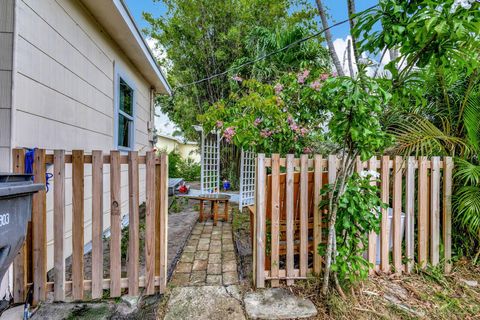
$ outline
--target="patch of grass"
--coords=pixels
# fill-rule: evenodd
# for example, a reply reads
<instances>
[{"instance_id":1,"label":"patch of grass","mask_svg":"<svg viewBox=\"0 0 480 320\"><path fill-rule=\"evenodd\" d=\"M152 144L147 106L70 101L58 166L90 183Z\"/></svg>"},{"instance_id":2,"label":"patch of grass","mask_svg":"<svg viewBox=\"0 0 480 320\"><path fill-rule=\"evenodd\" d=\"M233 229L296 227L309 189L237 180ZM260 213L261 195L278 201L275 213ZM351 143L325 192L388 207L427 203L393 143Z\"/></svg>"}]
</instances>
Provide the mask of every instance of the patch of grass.
<instances>
[{"instance_id":1,"label":"patch of grass","mask_svg":"<svg viewBox=\"0 0 480 320\"><path fill-rule=\"evenodd\" d=\"M104 305L96 307L92 307L85 304L83 305L78 307L72 310L71 314L65 319L67 320L82 319L99 319L109 314L109 310L108 306Z\"/></svg>"},{"instance_id":2,"label":"patch of grass","mask_svg":"<svg viewBox=\"0 0 480 320\"><path fill-rule=\"evenodd\" d=\"M157 304L156 313L156 319L163 319L167 311L168 303L168 302L170 298L170 292L169 290L164 294L163 294L160 300Z\"/></svg>"},{"instance_id":3,"label":"patch of grass","mask_svg":"<svg viewBox=\"0 0 480 320\"><path fill-rule=\"evenodd\" d=\"M179 213L183 211L188 204L188 199L183 197L181 197L173 196L171 206L170 204L169 212Z\"/></svg>"},{"instance_id":4,"label":"patch of grass","mask_svg":"<svg viewBox=\"0 0 480 320\"><path fill-rule=\"evenodd\" d=\"M232 224L232 228L234 232L241 230L248 230L250 227L250 215L246 212L240 212L237 208L233 208L233 213L232 211L233 217Z\"/></svg>"}]
</instances>

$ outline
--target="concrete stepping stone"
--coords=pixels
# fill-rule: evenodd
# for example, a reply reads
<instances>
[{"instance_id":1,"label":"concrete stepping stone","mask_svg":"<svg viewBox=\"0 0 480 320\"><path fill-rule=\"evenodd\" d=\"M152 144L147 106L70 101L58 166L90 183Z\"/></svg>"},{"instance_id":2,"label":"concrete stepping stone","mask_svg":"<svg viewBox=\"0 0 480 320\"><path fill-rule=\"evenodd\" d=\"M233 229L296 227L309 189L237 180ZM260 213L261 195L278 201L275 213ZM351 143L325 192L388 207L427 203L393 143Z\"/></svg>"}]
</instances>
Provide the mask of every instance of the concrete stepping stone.
<instances>
[{"instance_id":1,"label":"concrete stepping stone","mask_svg":"<svg viewBox=\"0 0 480 320\"><path fill-rule=\"evenodd\" d=\"M245 309L249 318L254 319L290 319L314 317L318 313L314 305L310 300L298 297L286 289L280 288L272 288L245 294L244 301Z\"/></svg>"},{"instance_id":2,"label":"concrete stepping stone","mask_svg":"<svg viewBox=\"0 0 480 320\"><path fill-rule=\"evenodd\" d=\"M221 320L225 319L232 320L242 320L246 319L242 310L241 299L239 295L235 294L239 290L234 286L229 287L221 286L204 286L200 287L178 287L173 289L167 306L167 311L164 320L180 320L187 319L210 320Z\"/></svg>"}]
</instances>

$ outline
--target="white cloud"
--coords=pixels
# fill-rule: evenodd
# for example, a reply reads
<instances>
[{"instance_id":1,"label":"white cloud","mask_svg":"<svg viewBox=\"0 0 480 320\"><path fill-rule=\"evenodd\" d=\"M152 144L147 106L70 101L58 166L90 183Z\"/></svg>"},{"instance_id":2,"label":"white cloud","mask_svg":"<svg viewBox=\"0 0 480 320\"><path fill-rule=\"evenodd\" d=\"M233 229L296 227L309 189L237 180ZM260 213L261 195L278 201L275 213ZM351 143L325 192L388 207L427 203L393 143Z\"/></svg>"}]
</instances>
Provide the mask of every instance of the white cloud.
<instances>
[{"instance_id":1,"label":"white cloud","mask_svg":"<svg viewBox=\"0 0 480 320\"><path fill-rule=\"evenodd\" d=\"M165 75L167 75L168 71L171 67L171 62L167 57L166 53L164 49L160 43L157 40L150 37L148 37L145 39L147 43L155 58L159 61L160 67Z\"/></svg>"},{"instance_id":2,"label":"white cloud","mask_svg":"<svg viewBox=\"0 0 480 320\"><path fill-rule=\"evenodd\" d=\"M158 133L165 135L172 136L174 132L179 130L177 126L169 119L168 115L163 113L157 108L155 118L155 127ZM170 65L169 64L170 62L167 58L166 53L156 39L149 37L145 39L155 58L157 59L164 74L167 74Z\"/></svg>"},{"instance_id":3,"label":"white cloud","mask_svg":"<svg viewBox=\"0 0 480 320\"><path fill-rule=\"evenodd\" d=\"M334 47L341 64L343 70L346 75L350 74L348 58L348 53L347 48L349 39L351 42L351 37L349 34L345 39L341 38L336 38L333 42ZM373 76L378 68L377 75L381 75L385 72L384 69L385 65L390 62L390 56L387 52L380 62L370 57L372 64L371 66L367 67L367 73L369 76ZM353 48L352 47L350 53L353 61L352 62L354 74L358 72L357 64L355 60L353 52ZM367 54L363 54L361 58L367 58Z\"/></svg>"},{"instance_id":4,"label":"white cloud","mask_svg":"<svg viewBox=\"0 0 480 320\"><path fill-rule=\"evenodd\" d=\"M174 132L179 130L177 126L169 119L168 115L165 114L161 112L158 112L158 108L157 110L157 114L155 117L155 129L156 127L158 133L166 135L172 136Z\"/></svg>"}]
</instances>

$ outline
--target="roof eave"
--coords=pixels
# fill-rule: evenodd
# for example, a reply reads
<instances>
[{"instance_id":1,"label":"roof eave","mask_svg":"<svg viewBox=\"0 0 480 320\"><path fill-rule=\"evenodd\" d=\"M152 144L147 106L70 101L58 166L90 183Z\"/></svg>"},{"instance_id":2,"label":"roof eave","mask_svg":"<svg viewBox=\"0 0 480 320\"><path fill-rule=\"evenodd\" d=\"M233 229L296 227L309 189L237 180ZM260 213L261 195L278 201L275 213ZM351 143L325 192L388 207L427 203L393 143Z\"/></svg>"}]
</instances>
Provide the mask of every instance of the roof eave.
<instances>
[{"instance_id":1,"label":"roof eave","mask_svg":"<svg viewBox=\"0 0 480 320\"><path fill-rule=\"evenodd\" d=\"M123 0L111 0L107 1L87 0L81 0L86 7L110 36L119 46L125 54L137 68L143 76L152 86L158 93L171 95L172 91L165 76L157 62L153 54L141 33L126 5Z\"/></svg>"}]
</instances>

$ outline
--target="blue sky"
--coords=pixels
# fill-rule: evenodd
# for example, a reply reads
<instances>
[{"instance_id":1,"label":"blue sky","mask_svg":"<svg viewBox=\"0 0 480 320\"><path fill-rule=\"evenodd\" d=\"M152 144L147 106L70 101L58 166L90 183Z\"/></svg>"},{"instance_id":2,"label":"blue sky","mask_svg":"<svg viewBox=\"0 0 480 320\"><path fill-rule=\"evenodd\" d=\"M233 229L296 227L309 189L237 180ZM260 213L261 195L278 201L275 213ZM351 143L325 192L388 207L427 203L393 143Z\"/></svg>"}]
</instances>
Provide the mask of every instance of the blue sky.
<instances>
[{"instance_id":1,"label":"blue sky","mask_svg":"<svg viewBox=\"0 0 480 320\"><path fill-rule=\"evenodd\" d=\"M161 2L154 2L151 0L125 0L128 7L141 29L149 25L142 19L142 12L146 11L151 13L155 16L161 16L166 13L166 9ZM336 22L341 21L347 18L347 0L324 0L324 5L328 7L332 21ZM332 29L332 38L345 38L349 33L349 28L347 23ZM356 0L357 10L358 12L378 3L378 0ZM314 5L315 7L315 0L309 0Z\"/></svg>"}]
</instances>

